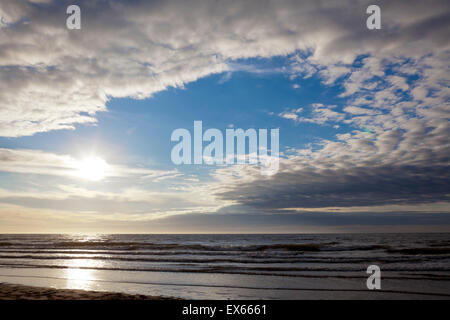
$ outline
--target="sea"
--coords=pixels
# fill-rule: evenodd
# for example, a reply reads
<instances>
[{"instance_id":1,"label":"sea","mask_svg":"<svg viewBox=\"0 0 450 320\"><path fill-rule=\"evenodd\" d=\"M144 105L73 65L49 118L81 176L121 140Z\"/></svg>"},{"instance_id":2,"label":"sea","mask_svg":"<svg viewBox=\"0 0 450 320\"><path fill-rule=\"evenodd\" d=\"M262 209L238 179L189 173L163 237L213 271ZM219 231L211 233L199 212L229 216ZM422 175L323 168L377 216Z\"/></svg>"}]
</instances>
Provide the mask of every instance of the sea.
<instances>
[{"instance_id":1,"label":"sea","mask_svg":"<svg viewBox=\"0 0 450 320\"><path fill-rule=\"evenodd\" d=\"M99 234L95 235L67 234L0 234L0 282L56 288L119 292L191 299L408 299L450 299L450 233L409 234L400 233L396 234L180 234ZM379 275L368 273L368 267L374 265L380 269ZM379 276L379 289L367 284L373 282L374 276Z\"/></svg>"}]
</instances>

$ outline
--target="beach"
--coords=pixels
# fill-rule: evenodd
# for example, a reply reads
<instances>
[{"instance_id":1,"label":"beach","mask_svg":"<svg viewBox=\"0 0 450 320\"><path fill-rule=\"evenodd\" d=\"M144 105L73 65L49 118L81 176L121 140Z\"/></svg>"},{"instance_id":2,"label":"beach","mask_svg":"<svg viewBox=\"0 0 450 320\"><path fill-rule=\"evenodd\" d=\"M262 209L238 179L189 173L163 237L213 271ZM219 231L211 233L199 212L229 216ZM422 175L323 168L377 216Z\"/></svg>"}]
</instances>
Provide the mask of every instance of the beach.
<instances>
[{"instance_id":1,"label":"beach","mask_svg":"<svg viewBox=\"0 0 450 320\"><path fill-rule=\"evenodd\" d=\"M162 297L143 295L135 295L116 292L109 292L93 291L70 289L59 289L42 287L38 287L4 283L0 283L0 300L161 300L174 299L167 297Z\"/></svg>"},{"instance_id":2,"label":"beach","mask_svg":"<svg viewBox=\"0 0 450 320\"><path fill-rule=\"evenodd\" d=\"M199 300L206 299L384 299L450 299L450 245L449 234L294 234L276 235L272 234L250 235L33 235L11 235L0 235L0 283L9 283L2 288L2 295L10 299L124 299L172 297ZM381 271L381 290L369 290L366 283L369 276L366 269L372 265L378 266ZM17 284L27 287L13 286L8 284Z\"/></svg>"}]
</instances>

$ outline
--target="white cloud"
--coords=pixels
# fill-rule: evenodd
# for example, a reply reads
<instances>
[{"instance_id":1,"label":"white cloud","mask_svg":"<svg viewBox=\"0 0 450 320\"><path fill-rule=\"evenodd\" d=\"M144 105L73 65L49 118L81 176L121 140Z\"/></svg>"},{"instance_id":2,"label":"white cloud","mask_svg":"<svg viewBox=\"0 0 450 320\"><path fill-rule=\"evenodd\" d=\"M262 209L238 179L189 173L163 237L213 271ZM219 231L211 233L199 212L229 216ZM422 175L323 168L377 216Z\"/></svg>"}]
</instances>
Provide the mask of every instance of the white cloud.
<instances>
[{"instance_id":1,"label":"white cloud","mask_svg":"<svg viewBox=\"0 0 450 320\"><path fill-rule=\"evenodd\" d=\"M283 112L278 114L279 116L285 119L294 120L294 121L298 120L298 115L296 113L290 112Z\"/></svg>"},{"instance_id":2,"label":"white cloud","mask_svg":"<svg viewBox=\"0 0 450 320\"><path fill-rule=\"evenodd\" d=\"M346 107L342 110L344 111L351 114L356 115L374 115L382 112L378 111L372 109L364 108L353 106L349 106L347 107Z\"/></svg>"},{"instance_id":3,"label":"white cloud","mask_svg":"<svg viewBox=\"0 0 450 320\"><path fill-rule=\"evenodd\" d=\"M341 121L345 118L345 114L332 110L336 106L325 106L319 103L311 104L311 113L312 113L311 117L301 117L297 120L300 122L304 122L320 124L322 125L326 123L333 122L337 122Z\"/></svg>"},{"instance_id":4,"label":"white cloud","mask_svg":"<svg viewBox=\"0 0 450 320\"><path fill-rule=\"evenodd\" d=\"M57 176L70 177L77 178L79 174L80 164L81 160L68 155L59 154L30 149L12 149L0 148L0 171L27 174L33 174ZM176 170L154 170L145 168L133 167L117 164L108 164L108 168L106 173L106 177L139 177L143 179L148 179L156 181L160 180L174 178L181 174Z\"/></svg>"},{"instance_id":5,"label":"white cloud","mask_svg":"<svg viewBox=\"0 0 450 320\"><path fill-rule=\"evenodd\" d=\"M142 1L125 2L112 0L99 2L79 1L83 21L81 30L67 30L64 21L67 1L49 1L44 5L35 5L23 0L3 0L0 12L4 22L0 31L0 135L10 137L22 136L51 130L72 129L78 124L96 124L96 112L105 111L105 103L112 97L130 97L141 99L172 86L181 87L186 83L211 74L232 70L235 59L292 54L297 50L312 53L307 59L296 54L289 73L309 78L318 71L328 85L351 70L348 64L360 53L369 53L375 56L386 57L407 55L424 56L431 50L441 52L446 48L447 38L445 24L440 17L448 9L446 1L433 1L433 4L402 1L390 2L383 5L383 33L369 33L364 24L365 9L370 2L343 0L326 3L289 1L266 1L263 6L249 0L231 3L227 1L204 2L195 0L154 2ZM369 60L377 63L373 67L366 62L367 70L352 73L346 85L347 94L355 93L364 79L376 73L380 60ZM392 79L401 88L406 89L405 83Z\"/></svg>"}]
</instances>

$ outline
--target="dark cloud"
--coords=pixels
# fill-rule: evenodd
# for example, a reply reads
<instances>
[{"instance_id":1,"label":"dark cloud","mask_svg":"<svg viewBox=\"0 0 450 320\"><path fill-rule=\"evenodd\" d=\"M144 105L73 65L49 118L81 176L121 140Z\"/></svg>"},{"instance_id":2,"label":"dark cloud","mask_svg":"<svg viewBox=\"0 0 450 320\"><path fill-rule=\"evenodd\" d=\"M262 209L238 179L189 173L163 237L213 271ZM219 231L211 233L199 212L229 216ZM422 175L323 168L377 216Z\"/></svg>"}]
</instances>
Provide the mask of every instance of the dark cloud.
<instances>
[{"instance_id":1,"label":"dark cloud","mask_svg":"<svg viewBox=\"0 0 450 320\"><path fill-rule=\"evenodd\" d=\"M329 212L269 214L264 214L257 212L253 214L190 214L167 217L142 224L141 228L149 230L166 230L190 232L209 232L213 230L217 232L245 232L257 230L267 232L331 232L335 231L346 232L361 230L365 227L370 226L371 230L379 232L388 231L398 227L398 231L415 230L410 228L421 228L428 231L444 231L436 226L447 226L447 232L450 224L450 214L398 212L373 213L369 212L351 213L333 213Z\"/></svg>"},{"instance_id":2,"label":"dark cloud","mask_svg":"<svg viewBox=\"0 0 450 320\"><path fill-rule=\"evenodd\" d=\"M306 171L298 171L282 172L273 176L270 180L260 180L236 185L234 189L220 194L223 199L237 201L242 204L265 209L296 208L344 207L363 206L379 206L393 204L431 203L441 201L450 201L450 172L447 166L414 167L410 166L385 166L381 167L360 167L332 170L325 170L317 172Z\"/></svg>"}]
</instances>

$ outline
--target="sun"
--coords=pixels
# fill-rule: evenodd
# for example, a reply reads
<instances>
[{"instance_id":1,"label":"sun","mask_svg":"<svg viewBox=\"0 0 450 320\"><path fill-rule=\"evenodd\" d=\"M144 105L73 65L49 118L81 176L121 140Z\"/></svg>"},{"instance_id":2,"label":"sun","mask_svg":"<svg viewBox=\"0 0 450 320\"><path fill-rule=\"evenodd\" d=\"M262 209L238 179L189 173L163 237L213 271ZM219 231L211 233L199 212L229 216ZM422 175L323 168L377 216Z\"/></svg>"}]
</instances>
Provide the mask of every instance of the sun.
<instances>
[{"instance_id":1,"label":"sun","mask_svg":"<svg viewBox=\"0 0 450 320\"><path fill-rule=\"evenodd\" d=\"M86 158L78 162L77 167L77 176L81 178L87 179L93 181L99 181L105 178L108 168L108 164L102 159L98 157L89 157L91 158Z\"/></svg>"}]
</instances>

